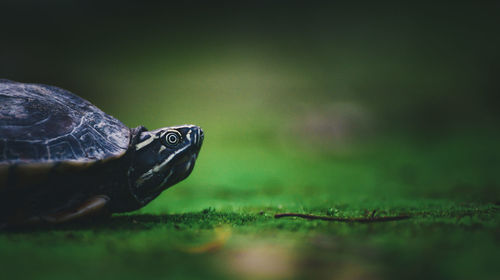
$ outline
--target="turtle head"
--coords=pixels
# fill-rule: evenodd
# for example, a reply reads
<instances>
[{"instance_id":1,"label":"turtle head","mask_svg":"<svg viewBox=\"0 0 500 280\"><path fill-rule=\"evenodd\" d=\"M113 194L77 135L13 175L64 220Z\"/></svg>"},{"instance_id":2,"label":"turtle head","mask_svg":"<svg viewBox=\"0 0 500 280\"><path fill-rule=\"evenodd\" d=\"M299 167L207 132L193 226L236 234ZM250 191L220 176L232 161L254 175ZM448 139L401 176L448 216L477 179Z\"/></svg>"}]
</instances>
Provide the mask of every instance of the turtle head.
<instances>
[{"instance_id":1,"label":"turtle head","mask_svg":"<svg viewBox=\"0 0 500 280\"><path fill-rule=\"evenodd\" d=\"M128 172L129 182L132 194L142 207L160 194L164 190L186 178L191 172L193 168L203 141L204 135L200 127L192 125L184 125L182 126L168 127L150 131L144 129L137 131L135 146L130 148L135 150L131 166Z\"/></svg>"}]
</instances>

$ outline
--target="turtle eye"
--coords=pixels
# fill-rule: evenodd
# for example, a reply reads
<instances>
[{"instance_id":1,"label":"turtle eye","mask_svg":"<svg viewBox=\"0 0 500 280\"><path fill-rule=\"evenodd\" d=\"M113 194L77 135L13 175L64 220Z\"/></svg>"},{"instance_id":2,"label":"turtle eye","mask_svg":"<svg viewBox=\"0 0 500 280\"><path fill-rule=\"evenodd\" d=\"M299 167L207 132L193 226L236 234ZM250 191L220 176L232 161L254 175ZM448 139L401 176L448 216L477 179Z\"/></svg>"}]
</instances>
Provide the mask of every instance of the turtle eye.
<instances>
[{"instance_id":1,"label":"turtle eye","mask_svg":"<svg viewBox=\"0 0 500 280\"><path fill-rule=\"evenodd\" d=\"M172 146L174 146L180 143L181 139L181 135L178 131L172 130L168 130L164 135L162 139L165 145Z\"/></svg>"}]
</instances>

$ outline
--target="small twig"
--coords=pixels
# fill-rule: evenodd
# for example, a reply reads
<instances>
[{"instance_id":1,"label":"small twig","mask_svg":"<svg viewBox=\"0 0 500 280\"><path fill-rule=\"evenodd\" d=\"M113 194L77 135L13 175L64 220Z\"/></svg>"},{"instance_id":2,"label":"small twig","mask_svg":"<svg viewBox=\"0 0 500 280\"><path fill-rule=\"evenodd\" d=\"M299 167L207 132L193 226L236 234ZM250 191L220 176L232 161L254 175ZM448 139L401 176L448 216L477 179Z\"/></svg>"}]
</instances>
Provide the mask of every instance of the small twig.
<instances>
[{"instance_id":1,"label":"small twig","mask_svg":"<svg viewBox=\"0 0 500 280\"><path fill-rule=\"evenodd\" d=\"M275 214L274 218L291 217L297 217L312 220L323 220L327 221L348 222L366 223L379 222L394 221L403 220L411 217L408 215L403 215L383 217L375 217L372 215L367 218L344 218L325 216L320 216L308 214L290 213L281 213L279 214Z\"/></svg>"}]
</instances>

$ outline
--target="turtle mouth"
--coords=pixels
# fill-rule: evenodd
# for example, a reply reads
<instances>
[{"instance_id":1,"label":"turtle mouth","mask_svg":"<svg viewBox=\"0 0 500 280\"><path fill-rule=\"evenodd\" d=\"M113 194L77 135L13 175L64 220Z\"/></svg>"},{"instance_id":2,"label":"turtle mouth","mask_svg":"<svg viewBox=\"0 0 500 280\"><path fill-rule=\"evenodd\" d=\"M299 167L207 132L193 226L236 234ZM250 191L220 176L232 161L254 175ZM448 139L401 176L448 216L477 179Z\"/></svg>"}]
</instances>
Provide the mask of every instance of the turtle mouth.
<instances>
[{"instance_id":1,"label":"turtle mouth","mask_svg":"<svg viewBox=\"0 0 500 280\"><path fill-rule=\"evenodd\" d=\"M170 172L171 176L165 176L162 183L158 187L159 189L164 190L176 183L184 179L189 176L193 169L197 157L197 153L194 153L190 155L185 155L180 158L171 168Z\"/></svg>"},{"instance_id":2,"label":"turtle mouth","mask_svg":"<svg viewBox=\"0 0 500 280\"><path fill-rule=\"evenodd\" d=\"M158 176L155 181L158 182L155 187L153 187L146 191L142 196L150 198L145 200L151 200L157 196L162 192L177 183L183 180L189 176L193 169L197 158L197 153L189 154L181 157L173 164L164 169L170 171L166 172L162 172L163 176Z\"/></svg>"}]
</instances>

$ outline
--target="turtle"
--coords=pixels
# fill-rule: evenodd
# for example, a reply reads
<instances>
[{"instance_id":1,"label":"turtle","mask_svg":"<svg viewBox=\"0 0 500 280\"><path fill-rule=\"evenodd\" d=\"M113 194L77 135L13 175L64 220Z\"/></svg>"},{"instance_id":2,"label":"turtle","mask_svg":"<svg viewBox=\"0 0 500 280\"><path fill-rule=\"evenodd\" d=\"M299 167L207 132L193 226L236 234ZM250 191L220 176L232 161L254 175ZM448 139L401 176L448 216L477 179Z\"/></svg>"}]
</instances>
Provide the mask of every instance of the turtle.
<instances>
[{"instance_id":1,"label":"turtle","mask_svg":"<svg viewBox=\"0 0 500 280\"><path fill-rule=\"evenodd\" d=\"M181 125L149 130L142 126L130 128L117 119L105 113L88 101L59 87L33 83L24 83L1 79L0 84L0 227L47 224L57 224L92 216L133 211L146 205L168 188L186 178L192 171L204 139L204 131L197 125Z\"/></svg>"}]
</instances>

